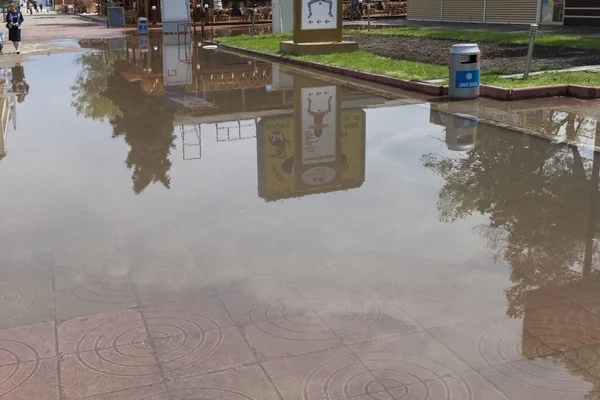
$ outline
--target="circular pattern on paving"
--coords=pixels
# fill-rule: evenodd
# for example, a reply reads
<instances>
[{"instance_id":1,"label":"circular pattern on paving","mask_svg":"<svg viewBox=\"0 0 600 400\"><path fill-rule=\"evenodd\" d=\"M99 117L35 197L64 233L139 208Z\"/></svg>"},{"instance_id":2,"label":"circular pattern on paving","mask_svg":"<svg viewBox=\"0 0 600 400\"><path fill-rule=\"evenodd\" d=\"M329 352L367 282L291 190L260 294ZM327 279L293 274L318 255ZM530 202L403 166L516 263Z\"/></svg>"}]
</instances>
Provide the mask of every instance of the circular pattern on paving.
<instances>
[{"instance_id":1,"label":"circular pattern on paving","mask_svg":"<svg viewBox=\"0 0 600 400\"><path fill-rule=\"evenodd\" d=\"M90 319L95 325L89 328L85 333L78 337L73 351L67 350L67 352L79 352L131 344L144 341L146 337L146 329L137 311L127 311L112 314L112 318L96 322L93 320L99 316L89 316L77 318L67 322L74 326L67 328L67 331L81 331L86 324L90 324ZM65 329L64 325L60 325L59 330Z\"/></svg>"},{"instance_id":2,"label":"circular pattern on paving","mask_svg":"<svg viewBox=\"0 0 600 400\"><path fill-rule=\"evenodd\" d=\"M0 283L0 319L6 319L23 312L28 309L31 305L35 303L38 297L38 293L35 288L27 284L16 282L10 282L4 281Z\"/></svg>"},{"instance_id":3,"label":"circular pattern on paving","mask_svg":"<svg viewBox=\"0 0 600 400\"><path fill-rule=\"evenodd\" d=\"M383 315L377 303L367 296L356 291L326 287L312 287L298 290L299 296L294 296L266 298L254 304L250 312L250 320L259 330L276 337L301 341L323 341L330 340L336 336L344 337L365 331L377 323Z\"/></svg>"},{"instance_id":4,"label":"circular pattern on paving","mask_svg":"<svg viewBox=\"0 0 600 400\"><path fill-rule=\"evenodd\" d=\"M85 334L78 342L76 348L78 360L81 364L92 370L110 375L129 376L141 376L154 374L154 372L146 372L147 368L156 364L156 356L166 369L176 369L200 362L215 353L223 343L223 333L216 322L205 316L191 312L173 311L148 311L143 321L138 318L132 320L130 314L113 319L97 326Z\"/></svg>"},{"instance_id":5,"label":"circular pattern on paving","mask_svg":"<svg viewBox=\"0 0 600 400\"><path fill-rule=\"evenodd\" d=\"M10 339L2 338L0 341L0 365L4 366L5 365L20 363L27 361L39 360L40 356L36 349L27 343L21 342L15 339Z\"/></svg>"},{"instance_id":6,"label":"circular pattern on paving","mask_svg":"<svg viewBox=\"0 0 600 400\"><path fill-rule=\"evenodd\" d=\"M169 316L170 312L161 312L145 319L151 336L149 340L160 361L168 368L175 369L200 362L214 354L222 346L224 339L223 332L215 321L205 316L197 314L177 314Z\"/></svg>"},{"instance_id":7,"label":"circular pattern on paving","mask_svg":"<svg viewBox=\"0 0 600 400\"><path fill-rule=\"evenodd\" d=\"M9 395L27 383L36 373L40 369L40 364L39 360L30 362L17 364L3 367L0 372L0 398Z\"/></svg>"},{"instance_id":8,"label":"circular pattern on paving","mask_svg":"<svg viewBox=\"0 0 600 400\"><path fill-rule=\"evenodd\" d=\"M132 298L132 294L131 287L127 281L123 283L113 283L115 284L105 283L81 287L73 288L69 290L73 296L86 302L97 303L121 303L126 300Z\"/></svg>"},{"instance_id":9,"label":"circular pattern on paving","mask_svg":"<svg viewBox=\"0 0 600 400\"><path fill-rule=\"evenodd\" d=\"M496 326L491 327L481 335L477 345L479 355L486 364L505 377L528 386L560 392L589 392L589 383L585 381L588 377L584 370L600 366L600 356L594 346L589 346L585 343L597 343L597 339L588 336L584 341L575 340L569 333L569 329L561 322L562 327L555 326L536 329L531 327L532 333L538 332L542 337L532 336L520 330L503 331ZM550 341L557 341L560 345L555 345ZM545 336L544 332L551 334L551 337ZM578 335L583 333L578 330Z\"/></svg>"},{"instance_id":10,"label":"circular pattern on paving","mask_svg":"<svg viewBox=\"0 0 600 400\"><path fill-rule=\"evenodd\" d=\"M374 399L389 398L385 396L388 392L396 399L427 400L431 399L442 400L450 400L455 398L468 399L473 399L471 388L467 381L456 372L438 361L419 355L401 352L362 352L357 354L363 364L357 363L355 358L351 356L343 356L327 362L312 370L303 383L302 400L314 400L321 399L324 394L327 399L346 398L361 396ZM449 377L453 379L443 379Z\"/></svg>"},{"instance_id":11,"label":"circular pattern on paving","mask_svg":"<svg viewBox=\"0 0 600 400\"><path fill-rule=\"evenodd\" d=\"M199 388L176 390L169 392L176 398L182 400L257 400L254 398L234 390L206 387L199 387Z\"/></svg>"},{"instance_id":12,"label":"circular pattern on paving","mask_svg":"<svg viewBox=\"0 0 600 400\"><path fill-rule=\"evenodd\" d=\"M366 330L377 323L381 318L382 314L378 304L365 294L354 291L346 290L333 290L329 288L318 288L301 290L300 293L307 303L332 330L342 334L355 334Z\"/></svg>"}]
</instances>

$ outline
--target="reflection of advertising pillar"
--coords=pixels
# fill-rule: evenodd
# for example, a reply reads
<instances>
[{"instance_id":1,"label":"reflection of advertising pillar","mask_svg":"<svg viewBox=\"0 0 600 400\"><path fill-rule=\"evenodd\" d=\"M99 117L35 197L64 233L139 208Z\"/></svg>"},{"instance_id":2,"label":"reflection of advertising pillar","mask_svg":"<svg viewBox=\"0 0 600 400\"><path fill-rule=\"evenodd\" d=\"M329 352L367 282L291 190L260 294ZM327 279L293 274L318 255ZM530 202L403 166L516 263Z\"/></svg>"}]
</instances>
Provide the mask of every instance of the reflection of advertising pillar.
<instances>
[{"instance_id":1,"label":"reflection of advertising pillar","mask_svg":"<svg viewBox=\"0 0 600 400\"><path fill-rule=\"evenodd\" d=\"M341 112L340 158L341 170L341 179L334 179L329 184L315 185L307 185L297 181L303 177L298 178L296 172L296 160L300 153L297 149L297 138L300 134L295 127L295 119L293 115L285 115L261 118L257 125L257 146L258 188L259 196L267 201L340 190L346 190L360 187L365 182L365 112L361 109L346 109Z\"/></svg>"},{"instance_id":2,"label":"reflection of advertising pillar","mask_svg":"<svg viewBox=\"0 0 600 400\"><path fill-rule=\"evenodd\" d=\"M341 155L341 97L337 86L308 86L299 78L294 81L294 124L296 132L301 133L295 136L295 175L297 190L317 190L322 187L336 185L341 183L342 168Z\"/></svg>"}]
</instances>

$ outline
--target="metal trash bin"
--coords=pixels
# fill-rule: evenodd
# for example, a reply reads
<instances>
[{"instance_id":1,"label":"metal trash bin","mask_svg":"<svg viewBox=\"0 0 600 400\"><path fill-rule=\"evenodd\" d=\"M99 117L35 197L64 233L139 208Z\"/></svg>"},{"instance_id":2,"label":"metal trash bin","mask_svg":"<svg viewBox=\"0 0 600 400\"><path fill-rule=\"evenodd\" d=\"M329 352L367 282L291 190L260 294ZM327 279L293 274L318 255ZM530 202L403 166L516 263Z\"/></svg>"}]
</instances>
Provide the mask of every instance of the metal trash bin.
<instances>
[{"instance_id":1,"label":"metal trash bin","mask_svg":"<svg viewBox=\"0 0 600 400\"><path fill-rule=\"evenodd\" d=\"M141 35L147 35L148 33L148 21L146 17L139 17L138 20L138 34Z\"/></svg>"},{"instance_id":2,"label":"metal trash bin","mask_svg":"<svg viewBox=\"0 0 600 400\"><path fill-rule=\"evenodd\" d=\"M473 99L479 97L480 91L480 71L481 53L477 44L458 44L451 47L450 54L449 79L449 86L448 93L451 98L460 99Z\"/></svg>"}]
</instances>

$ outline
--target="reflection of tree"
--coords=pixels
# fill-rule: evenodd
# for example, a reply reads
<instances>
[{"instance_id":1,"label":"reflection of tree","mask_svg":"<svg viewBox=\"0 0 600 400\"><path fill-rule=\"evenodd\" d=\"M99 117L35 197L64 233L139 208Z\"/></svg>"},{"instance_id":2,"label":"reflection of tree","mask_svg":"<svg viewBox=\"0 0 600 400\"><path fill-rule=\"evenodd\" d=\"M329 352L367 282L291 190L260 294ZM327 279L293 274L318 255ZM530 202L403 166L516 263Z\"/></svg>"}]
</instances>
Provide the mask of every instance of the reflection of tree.
<instances>
[{"instance_id":1,"label":"reflection of tree","mask_svg":"<svg viewBox=\"0 0 600 400\"><path fill-rule=\"evenodd\" d=\"M489 217L489 225L479 226L476 230L484 239L496 258L506 260L512 267L511 281L515 284L506 290L509 317L522 317L524 293L533 288L564 284L592 274L598 262L594 241L600 216L597 197L600 160L598 154L593 161L583 158L576 147L558 146L544 140L498 131L493 127L484 125L479 128L477 146L459 158L447 158L432 154L423 156L424 165L433 170L447 181L439 193L438 207L441 221L451 222L478 212ZM522 145L528 140L531 146Z\"/></svg>"},{"instance_id":2,"label":"reflection of tree","mask_svg":"<svg viewBox=\"0 0 600 400\"><path fill-rule=\"evenodd\" d=\"M117 116L112 123L114 131L113 137L123 136L126 142L131 148L126 161L128 168L132 169L133 190L138 195L151 183L161 182L167 189L170 185L170 178L168 174L171 164L168 158L172 149L175 148L174 141L176 137L173 132L173 113L163 108L162 97L158 96L148 96L142 90L140 82L128 83L123 77L114 77L105 95L122 111L122 116Z\"/></svg>"},{"instance_id":3,"label":"reflection of tree","mask_svg":"<svg viewBox=\"0 0 600 400\"><path fill-rule=\"evenodd\" d=\"M508 306L507 315L516 319L524 316L524 300L526 292L539 288L581 283L597 273L600 262L597 243L600 214L598 186L600 175L600 154L596 153L589 159L584 158L577 147L559 146L545 140L509 133L490 126L479 126L477 145L459 158L448 158L432 154L423 155L423 164L445 179L445 184L439 194L438 207L441 221L451 222L478 213L488 216L490 222L475 229L493 253L496 260L504 258L511 266L511 287L505 290ZM568 356L558 351L550 356L554 362L562 364L571 374L593 384L593 389L584 396L588 400L600 400L600 382L583 371L581 366L593 366L598 374L598 344L584 346L574 338L572 345L577 354ZM566 136L573 140L582 121L572 116L562 116L560 120L554 119L551 128L557 129L555 123L564 128ZM552 316L548 315L550 320L541 324L552 333ZM600 122L597 122L596 134L600 134Z\"/></svg>"},{"instance_id":4,"label":"reflection of tree","mask_svg":"<svg viewBox=\"0 0 600 400\"><path fill-rule=\"evenodd\" d=\"M83 68L72 88L74 100L72 104L78 114L89 118L103 120L108 119L113 127L113 137L123 136L126 143L131 147L126 162L127 167L132 170L133 191L137 194L141 193L149 184L159 182L169 189L170 179L168 174L171 164L168 157L174 146L175 135L173 133L173 113L163 109L161 96L149 96L141 90L141 81L130 82L121 76L120 68L132 68L125 61L119 61L118 52L83 54L77 62Z\"/></svg>"},{"instance_id":5,"label":"reflection of tree","mask_svg":"<svg viewBox=\"0 0 600 400\"><path fill-rule=\"evenodd\" d=\"M103 121L106 117L110 121L121 114L120 110L107 98L103 94L108 86L108 78L115 73L115 62L117 57L117 53L99 52L95 53L82 54L76 61L77 65L82 67L81 71L78 75L75 82L71 87L72 94L74 99L71 104L76 109L77 115L82 115L87 118L98 119Z\"/></svg>"}]
</instances>

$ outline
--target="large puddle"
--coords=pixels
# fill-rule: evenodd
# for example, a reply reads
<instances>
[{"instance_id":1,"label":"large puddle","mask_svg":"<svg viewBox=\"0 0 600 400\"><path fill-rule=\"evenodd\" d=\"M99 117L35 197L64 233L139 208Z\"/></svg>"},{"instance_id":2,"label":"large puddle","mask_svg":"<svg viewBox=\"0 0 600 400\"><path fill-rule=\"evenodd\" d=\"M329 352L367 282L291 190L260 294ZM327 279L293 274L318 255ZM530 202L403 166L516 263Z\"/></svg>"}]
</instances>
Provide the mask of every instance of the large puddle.
<instances>
[{"instance_id":1,"label":"large puddle","mask_svg":"<svg viewBox=\"0 0 600 400\"><path fill-rule=\"evenodd\" d=\"M71 399L357 400L600 399L599 154L592 151L600 142L600 118L586 103L560 99L499 105L493 102L431 103L402 94L371 89L217 50L204 50L182 37L148 41L134 37L81 43L97 50L42 58L2 70L0 174L0 399ZM550 140L511 131L500 125L515 126Z\"/></svg>"}]
</instances>

